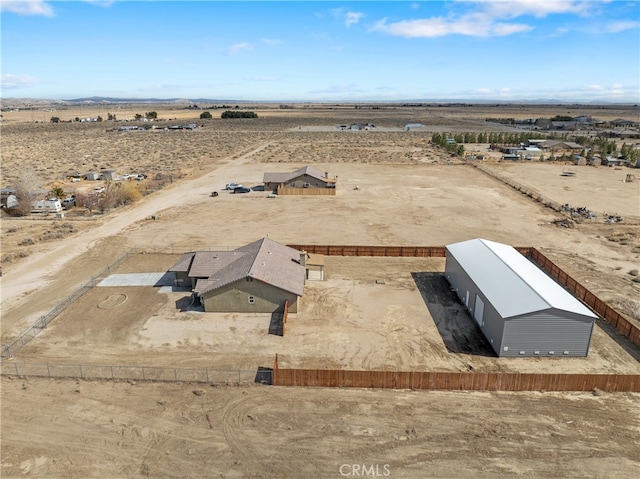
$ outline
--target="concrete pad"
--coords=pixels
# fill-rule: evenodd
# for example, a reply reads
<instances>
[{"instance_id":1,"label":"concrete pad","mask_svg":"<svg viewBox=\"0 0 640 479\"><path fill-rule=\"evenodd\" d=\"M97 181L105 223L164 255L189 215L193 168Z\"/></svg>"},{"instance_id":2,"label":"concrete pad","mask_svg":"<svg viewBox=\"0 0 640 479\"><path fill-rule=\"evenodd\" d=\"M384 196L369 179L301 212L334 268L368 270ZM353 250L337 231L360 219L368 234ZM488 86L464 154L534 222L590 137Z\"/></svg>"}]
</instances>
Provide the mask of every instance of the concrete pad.
<instances>
[{"instance_id":1,"label":"concrete pad","mask_svg":"<svg viewBox=\"0 0 640 479\"><path fill-rule=\"evenodd\" d=\"M117 286L172 286L174 283L174 274L166 272L159 272L155 273L140 273L114 274L110 275L99 283L98 286L112 287Z\"/></svg>"}]
</instances>

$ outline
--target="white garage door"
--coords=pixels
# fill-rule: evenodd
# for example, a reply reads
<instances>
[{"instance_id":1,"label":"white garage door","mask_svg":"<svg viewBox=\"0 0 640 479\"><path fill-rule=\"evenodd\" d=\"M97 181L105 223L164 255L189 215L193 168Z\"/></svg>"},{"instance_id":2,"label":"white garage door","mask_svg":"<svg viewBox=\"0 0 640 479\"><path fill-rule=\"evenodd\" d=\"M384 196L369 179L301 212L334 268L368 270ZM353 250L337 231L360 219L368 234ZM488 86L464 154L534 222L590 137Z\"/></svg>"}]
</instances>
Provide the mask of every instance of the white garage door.
<instances>
[{"instance_id":1,"label":"white garage door","mask_svg":"<svg viewBox=\"0 0 640 479\"><path fill-rule=\"evenodd\" d=\"M480 297L476 294L475 304L474 311L474 318L479 325L482 326L483 324L484 304Z\"/></svg>"}]
</instances>

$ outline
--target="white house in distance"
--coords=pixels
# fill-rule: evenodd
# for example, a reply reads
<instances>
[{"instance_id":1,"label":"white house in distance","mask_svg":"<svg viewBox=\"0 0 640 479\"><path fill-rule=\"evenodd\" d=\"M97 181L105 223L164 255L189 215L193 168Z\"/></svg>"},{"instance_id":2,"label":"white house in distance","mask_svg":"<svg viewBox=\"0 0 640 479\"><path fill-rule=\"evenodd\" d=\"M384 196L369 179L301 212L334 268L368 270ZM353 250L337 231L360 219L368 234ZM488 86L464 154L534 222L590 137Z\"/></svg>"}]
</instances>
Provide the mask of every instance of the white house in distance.
<instances>
[{"instance_id":1,"label":"white house in distance","mask_svg":"<svg viewBox=\"0 0 640 479\"><path fill-rule=\"evenodd\" d=\"M587 356L596 315L550 277L512 247L483 239L473 239L446 246L446 259L445 276L476 322L498 356L563 356Z\"/></svg>"}]
</instances>

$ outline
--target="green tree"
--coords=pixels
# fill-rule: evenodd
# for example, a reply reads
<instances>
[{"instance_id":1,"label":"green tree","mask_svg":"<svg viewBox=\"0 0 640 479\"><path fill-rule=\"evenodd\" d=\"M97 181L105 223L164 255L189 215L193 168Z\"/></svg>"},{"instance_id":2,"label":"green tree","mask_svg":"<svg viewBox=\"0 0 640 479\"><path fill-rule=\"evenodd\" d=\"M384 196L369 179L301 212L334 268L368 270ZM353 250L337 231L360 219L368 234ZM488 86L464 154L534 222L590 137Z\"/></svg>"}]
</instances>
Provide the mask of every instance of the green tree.
<instances>
[{"instance_id":1,"label":"green tree","mask_svg":"<svg viewBox=\"0 0 640 479\"><path fill-rule=\"evenodd\" d=\"M157 112L153 111L150 111L145 113L145 117L148 119L157 119Z\"/></svg>"},{"instance_id":2,"label":"green tree","mask_svg":"<svg viewBox=\"0 0 640 479\"><path fill-rule=\"evenodd\" d=\"M212 119L212 116L210 112L208 111L206 111L200 114L200 119Z\"/></svg>"},{"instance_id":3,"label":"green tree","mask_svg":"<svg viewBox=\"0 0 640 479\"><path fill-rule=\"evenodd\" d=\"M57 185L53 187L49 193L51 197L59 199L63 199L67 196L64 190L61 186Z\"/></svg>"}]
</instances>

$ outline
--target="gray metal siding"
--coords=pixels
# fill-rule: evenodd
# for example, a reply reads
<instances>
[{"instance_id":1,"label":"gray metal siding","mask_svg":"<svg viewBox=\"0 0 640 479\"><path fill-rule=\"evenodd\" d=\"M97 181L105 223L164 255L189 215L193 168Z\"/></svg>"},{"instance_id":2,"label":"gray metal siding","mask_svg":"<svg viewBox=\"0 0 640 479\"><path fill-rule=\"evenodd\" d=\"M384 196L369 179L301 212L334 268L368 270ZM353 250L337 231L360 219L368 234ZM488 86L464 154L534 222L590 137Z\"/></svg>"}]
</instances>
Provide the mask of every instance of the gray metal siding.
<instances>
[{"instance_id":1,"label":"gray metal siding","mask_svg":"<svg viewBox=\"0 0 640 479\"><path fill-rule=\"evenodd\" d=\"M587 355L594 322L589 320L579 320L564 317L553 311L545 311L505 321L502 346L502 350L498 352L499 356L534 356L547 357L558 356L562 357L571 356L583 357ZM504 347L508 347L508 351L504 351Z\"/></svg>"}]
</instances>

